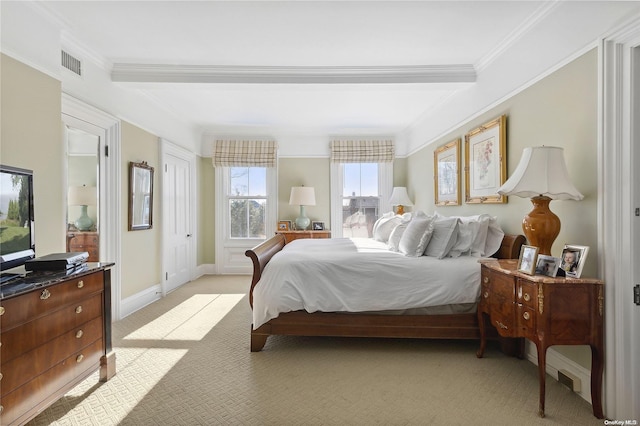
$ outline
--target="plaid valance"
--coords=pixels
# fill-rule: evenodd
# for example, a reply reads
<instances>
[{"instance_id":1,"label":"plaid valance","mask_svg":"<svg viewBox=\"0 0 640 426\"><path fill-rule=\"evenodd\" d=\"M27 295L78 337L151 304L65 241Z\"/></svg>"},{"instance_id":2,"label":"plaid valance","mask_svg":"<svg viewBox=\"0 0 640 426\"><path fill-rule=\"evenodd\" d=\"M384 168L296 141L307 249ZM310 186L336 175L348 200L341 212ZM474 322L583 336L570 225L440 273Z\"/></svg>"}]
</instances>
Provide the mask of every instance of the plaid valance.
<instances>
[{"instance_id":1,"label":"plaid valance","mask_svg":"<svg viewBox=\"0 0 640 426\"><path fill-rule=\"evenodd\" d=\"M272 140L215 140L214 149L212 160L214 166L235 167L239 166L254 167L276 167L277 161L277 142Z\"/></svg>"},{"instance_id":2,"label":"plaid valance","mask_svg":"<svg viewBox=\"0 0 640 426\"><path fill-rule=\"evenodd\" d=\"M394 159L394 142L391 140L333 140L330 145L331 155L331 162L342 163L365 163L392 162Z\"/></svg>"}]
</instances>

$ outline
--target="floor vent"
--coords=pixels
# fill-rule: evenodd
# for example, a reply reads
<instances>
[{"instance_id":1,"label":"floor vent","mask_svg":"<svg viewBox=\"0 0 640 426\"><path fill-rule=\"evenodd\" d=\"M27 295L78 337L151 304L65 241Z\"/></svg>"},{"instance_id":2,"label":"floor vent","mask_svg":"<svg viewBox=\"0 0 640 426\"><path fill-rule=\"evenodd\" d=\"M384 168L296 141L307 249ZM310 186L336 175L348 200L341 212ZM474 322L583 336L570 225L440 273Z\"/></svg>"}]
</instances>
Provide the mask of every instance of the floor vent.
<instances>
[{"instance_id":1,"label":"floor vent","mask_svg":"<svg viewBox=\"0 0 640 426\"><path fill-rule=\"evenodd\" d=\"M558 381L566 386L570 389L575 392L581 392L581 381L579 378L565 370L558 370Z\"/></svg>"},{"instance_id":2,"label":"floor vent","mask_svg":"<svg viewBox=\"0 0 640 426\"><path fill-rule=\"evenodd\" d=\"M82 65L81 61L63 50L61 52L61 63L63 67L80 76L82 75L82 69L81 65Z\"/></svg>"}]
</instances>

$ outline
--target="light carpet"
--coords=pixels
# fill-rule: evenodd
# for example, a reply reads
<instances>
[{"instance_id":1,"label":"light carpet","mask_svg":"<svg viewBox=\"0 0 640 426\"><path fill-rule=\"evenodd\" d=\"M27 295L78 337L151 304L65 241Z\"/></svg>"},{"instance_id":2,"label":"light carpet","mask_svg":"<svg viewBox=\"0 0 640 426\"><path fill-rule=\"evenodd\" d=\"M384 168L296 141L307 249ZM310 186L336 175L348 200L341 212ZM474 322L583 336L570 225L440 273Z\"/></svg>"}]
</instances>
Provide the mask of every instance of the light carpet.
<instances>
[{"instance_id":1,"label":"light carpet","mask_svg":"<svg viewBox=\"0 0 640 426\"><path fill-rule=\"evenodd\" d=\"M106 383L99 383L97 373L87 379L32 421L30 425L425 425L602 425L603 421L593 417L590 404L548 376L545 419L537 417L538 397L537 367L528 361L507 357L489 343L484 359L476 359L477 341L297 337L271 336L262 352L251 354L249 337L251 314L246 293L251 279L246 276L206 276L183 286L166 297L114 324L113 343L117 356L117 374Z\"/></svg>"}]
</instances>

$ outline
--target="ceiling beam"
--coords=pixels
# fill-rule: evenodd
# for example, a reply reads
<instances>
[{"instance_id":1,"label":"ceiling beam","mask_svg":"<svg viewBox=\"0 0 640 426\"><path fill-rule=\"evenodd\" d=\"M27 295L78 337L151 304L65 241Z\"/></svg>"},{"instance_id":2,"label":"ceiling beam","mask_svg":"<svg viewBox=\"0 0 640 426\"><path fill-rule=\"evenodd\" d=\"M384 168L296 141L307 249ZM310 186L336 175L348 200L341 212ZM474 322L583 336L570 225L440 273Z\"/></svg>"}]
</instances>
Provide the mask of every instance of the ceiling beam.
<instances>
[{"instance_id":1,"label":"ceiling beam","mask_svg":"<svg viewBox=\"0 0 640 426\"><path fill-rule=\"evenodd\" d=\"M144 83L208 83L293 84L397 84L420 83L475 83L477 73L472 65L385 66L335 67L298 67L276 66L223 66L148 64L114 63L110 78L115 82Z\"/></svg>"}]
</instances>

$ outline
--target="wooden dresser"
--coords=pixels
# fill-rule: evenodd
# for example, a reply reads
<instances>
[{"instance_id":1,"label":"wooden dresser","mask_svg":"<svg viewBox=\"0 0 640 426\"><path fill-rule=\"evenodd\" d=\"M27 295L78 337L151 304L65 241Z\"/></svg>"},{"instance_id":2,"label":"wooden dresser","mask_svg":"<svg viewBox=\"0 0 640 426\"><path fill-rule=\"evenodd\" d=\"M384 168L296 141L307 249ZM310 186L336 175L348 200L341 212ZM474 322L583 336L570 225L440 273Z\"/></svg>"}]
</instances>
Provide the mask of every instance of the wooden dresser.
<instances>
[{"instance_id":1,"label":"wooden dresser","mask_svg":"<svg viewBox=\"0 0 640 426\"><path fill-rule=\"evenodd\" d=\"M602 281L593 279L556 278L540 275L531 276L517 271L517 260L482 260L482 291L478 311L481 339L480 346L477 355L480 359L484 353L486 340L484 314L488 315L499 334L505 337L524 337L536 344L538 359L539 391L539 415L544 418L545 398L546 350L551 345L590 345L592 352L591 385L592 404L594 416L600 419L604 418L601 399L604 350L603 330L604 290Z\"/></svg>"},{"instance_id":2,"label":"wooden dresser","mask_svg":"<svg viewBox=\"0 0 640 426\"><path fill-rule=\"evenodd\" d=\"M88 262L99 262L99 236L98 232L90 232L75 231L67 233L67 252L82 252L86 251L89 255Z\"/></svg>"},{"instance_id":3,"label":"wooden dresser","mask_svg":"<svg viewBox=\"0 0 640 426\"><path fill-rule=\"evenodd\" d=\"M278 231L275 233L284 235L286 244L296 239L313 238L331 238L331 231L327 230L318 231L306 230L305 231L299 230L292 230L288 231Z\"/></svg>"},{"instance_id":4,"label":"wooden dresser","mask_svg":"<svg viewBox=\"0 0 640 426\"><path fill-rule=\"evenodd\" d=\"M0 424L5 425L22 425L34 417L95 371L100 369L100 381L106 381L115 374L115 354L112 350L111 339L111 311L110 264L90 263L76 272L33 272L3 284L0 288Z\"/></svg>"}]
</instances>

